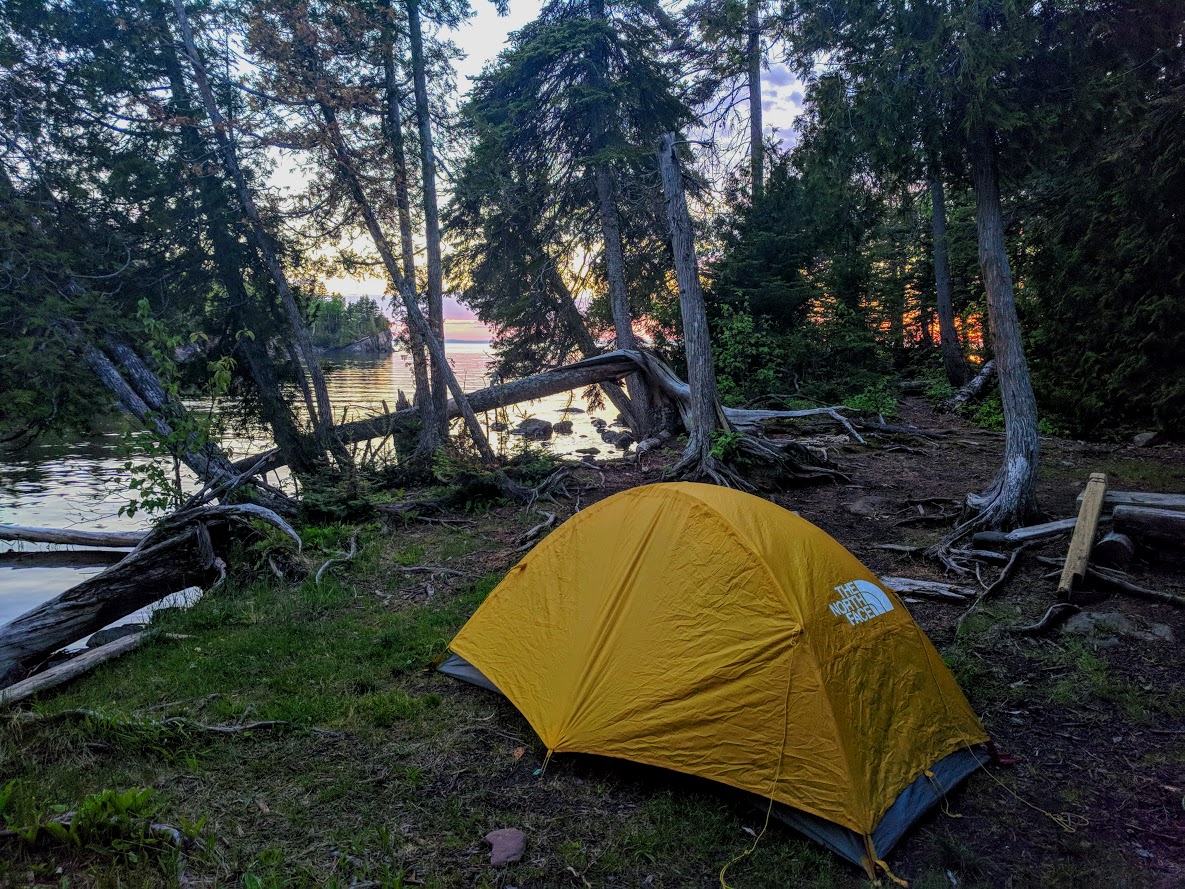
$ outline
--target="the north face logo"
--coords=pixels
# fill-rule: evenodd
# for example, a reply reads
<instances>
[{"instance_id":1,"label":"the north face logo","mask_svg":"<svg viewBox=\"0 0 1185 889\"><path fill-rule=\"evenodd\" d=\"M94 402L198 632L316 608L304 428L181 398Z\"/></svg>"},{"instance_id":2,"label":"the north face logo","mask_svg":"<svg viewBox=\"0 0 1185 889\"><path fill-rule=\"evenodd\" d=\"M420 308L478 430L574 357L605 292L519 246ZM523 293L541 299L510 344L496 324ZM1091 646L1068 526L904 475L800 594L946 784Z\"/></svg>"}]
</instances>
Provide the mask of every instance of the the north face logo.
<instances>
[{"instance_id":1,"label":"the north face logo","mask_svg":"<svg viewBox=\"0 0 1185 889\"><path fill-rule=\"evenodd\" d=\"M893 604L883 590L871 582L864 580L856 580L834 587L840 596L839 600L830 604L830 610L834 615L846 617L850 625L854 626L893 610Z\"/></svg>"}]
</instances>

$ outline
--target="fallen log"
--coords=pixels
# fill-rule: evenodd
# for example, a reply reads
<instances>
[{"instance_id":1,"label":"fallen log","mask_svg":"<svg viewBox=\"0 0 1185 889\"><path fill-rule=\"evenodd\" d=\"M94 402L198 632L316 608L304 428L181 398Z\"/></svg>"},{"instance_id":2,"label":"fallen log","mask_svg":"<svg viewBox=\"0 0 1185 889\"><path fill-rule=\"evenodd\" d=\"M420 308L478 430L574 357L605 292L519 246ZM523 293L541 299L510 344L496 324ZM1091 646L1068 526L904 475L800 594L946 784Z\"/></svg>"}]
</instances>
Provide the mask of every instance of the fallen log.
<instances>
[{"instance_id":1,"label":"fallen log","mask_svg":"<svg viewBox=\"0 0 1185 889\"><path fill-rule=\"evenodd\" d=\"M1096 564L1108 567L1121 568L1129 564L1135 556L1135 545L1131 538L1124 534L1112 531L1105 536L1093 548L1092 559Z\"/></svg>"},{"instance_id":2,"label":"fallen log","mask_svg":"<svg viewBox=\"0 0 1185 889\"><path fill-rule=\"evenodd\" d=\"M1009 532L986 531L977 533L972 537L973 545L980 548L996 546L1015 546L1030 542L1052 538L1068 532L1072 532L1077 522L1077 517L1073 517L1016 529Z\"/></svg>"},{"instance_id":3,"label":"fallen log","mask_svg":"<svg viewBox=\"0 0 1185 889\"><path fill-rule=\"evenodd\" d=\"M1169 509L1121 505L1116 507L1113 513L1113 523L1116 530L1129 536L1139 543L1156 547L1174 549L1185 549L1185 513Z\"/></svg>"},{"instance_id":4,"label":"fallen log","mask_svg":"<svg viewBox=\"0 0 1185 889\"><path fill-rule=\"evenodd\" d=\"M674 403L686 428L690 428L690 387L655 356L645 351L618 350L589 358L568 366L468 393L466 397L473 410L479 413L619 380L642 369L652 386ZM405 409L335 426L335 435L345 444L386 437L420 423L419 408ZM723 408L722 413L729 427L741 431L753 431L771 420L826 416L849 428L851 423L839 414L839 406L795 411L772 411ZM835 477L835 471L823 465L817 456L802 445L793 444L782 448L782 459L792 458L803 464L802 477ZM283 465L283 456L275 449L235 461L232 466L235 472L265 473ZM454 400L449 400L447 409L450 419L462 415ZM864 440L852 429L850 433L860 442Z\"/></svg>"},{"instance_id":5,"label":"fallen log","mask_svg":"<svg viewBox=\"0 0 1185 889\"><path fill-rule=\"evenodd\" d=\"M899 595L911 595L943 601L956 602L964 602L971 596L972 592L969 588L933 581L905 577L887 576L881 578L882 582Z\"/></svg>"},{"instance_id":6,"label":"fallen log","mask_svg":"<svg viewBox=\"0 0 1185 889\"><path fill-rule=\"evenodd\" d=\"M82 550L34 550L8 551L0 553L0 567L25 569L30 568L75 568L106 567L116 564L127 555L127 550L107 549L84 549Z\"/></svg>"},{"instance_id":7,"label":"fallen log","mask_svg":"<svg viewBox=\"0 0 1185 889\"><path fill-rule=\"evenodd\" d=\"M1113 572L1106 569L1088 568L1086 576L1087 581L1108 590L1155 602L1179 609L1185 609L1185 597L1143 587L1128 580L1117 572Z\"/></svg>"},{"instance_id":8,"label":"fallen log","mask_svg":"<svg viewBox=\"0 0 1185 889\"><path fill-rule=\"evenodd\" d=\"M941 408L948 412L954 412L970 401L980 399L987 390L995 375L995 365L994 360L989 360L982 367L978 373L951 398L941 404Z\"/></svg>"},{"instance_id":9,"label":"fallen log","mask_svg":"<svg viewBox=\"0 0 1185 889\"><path fill-rule=\"evenodd\" d=\"M0 689L0 710L76 678L101 664L137 647L148 637L146 631L121 638L89 650L82 654L47 669L30 677Z\"/></svg>"},{"instance_id":10,"label":"fallen log","mask_svg":"<svg viewBox=\"0 0 1185 889\"><path fill-rule=\"evenodd\" d=\"M219 542L242 538L242 533L230 534L226 526L262 520L300 543L295 531L271 511L252 503L227 506L208 506L168 516L121 562L22 614L0 628L0 686L19 679L55 651L123 617L189 586L205 586L224 572L224 562L216 554L210 528L217 530Z\"/></svg>"},{"instance_id":11,"label":"fallen log","mask_svg":"<svg viewBox=\"0 0 1185 889\"><path fill-rule=\"evenodd\" d=\"M1089 478L1068 550L1063 572L1057 590L1060 598L1067 602L1075 587L1084 577L1086 573L1102 509L1107 483L1107 476L1102 473L1092 473Z\"/></svg>"},{"instance_id":12,"label":"fallen log","mask_svg":"<svg viewBox=\"0 0 1185 889\"><path fill-rule=\"evenodd\" d=\"M70 529L60 529L0 524L0 540L60 544L105 548L134 548L148 535L143 531L86 531Z\"/></svg>"},{"instance_id":13,"label":"fallen log","mask_svg":"<svg viewBox=\"0 0 1185 889\"><path fill-rule=\"evenodd\" d=\"M1114 507L1119 506L1138 506L1185 511L1185 494L1154 493L1108 490L1104 502L1106 506ZM1080 504L1085 492L1077 497Z\"/></svg>"}]
</instances>

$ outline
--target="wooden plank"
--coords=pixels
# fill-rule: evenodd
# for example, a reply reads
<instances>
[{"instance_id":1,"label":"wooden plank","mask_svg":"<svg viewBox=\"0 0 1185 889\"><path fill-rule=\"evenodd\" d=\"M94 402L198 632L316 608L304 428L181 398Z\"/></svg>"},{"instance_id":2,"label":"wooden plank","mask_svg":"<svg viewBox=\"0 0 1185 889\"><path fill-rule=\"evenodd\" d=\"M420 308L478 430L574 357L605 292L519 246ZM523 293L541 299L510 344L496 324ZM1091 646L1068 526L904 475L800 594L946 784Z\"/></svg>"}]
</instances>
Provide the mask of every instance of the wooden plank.
<instances>
[{"instance_id":1,"label":"wooden plank","mask_svg":"<svg viewBox=\"0 0 1185 889\"><path fill-rule=\"evenodd\" d=\"M1148 492L1116 491L1108 490L1104 500L1104 505L1113 508L1121 505L1134 506L1144 506L1165 509L1185 511L1185 494L1179 494ZM1077 502L1081 504L1085 491L1077 497Z\"/></svg>"},{"instance_id":2,"label":"wooden plank","mask_svg":"<svg viewBox=\"0 0 1185 889\"><path fill-rule=\"evenodd\" d=\"M49 668L33 676L0 689L0 709L11 705L76 678L101 664L139 646L148 636L147 632L139 632L89 650L78 656Z\"/></svg>"},{"instance_id":3,"label":"wooden plank","mask_svg":"<svg viewBox=\"0 0 1185 889\"><path fill-rule=\"evenodd\" d=\"M1092 473L1088 481L1070 544L1065 564L1058 587L1058 594L1066 600L1077 584L1085 577L1094 540L1097 530L1106 492L1107 478L1104 473Z\"/></svg>"}]
</instances>

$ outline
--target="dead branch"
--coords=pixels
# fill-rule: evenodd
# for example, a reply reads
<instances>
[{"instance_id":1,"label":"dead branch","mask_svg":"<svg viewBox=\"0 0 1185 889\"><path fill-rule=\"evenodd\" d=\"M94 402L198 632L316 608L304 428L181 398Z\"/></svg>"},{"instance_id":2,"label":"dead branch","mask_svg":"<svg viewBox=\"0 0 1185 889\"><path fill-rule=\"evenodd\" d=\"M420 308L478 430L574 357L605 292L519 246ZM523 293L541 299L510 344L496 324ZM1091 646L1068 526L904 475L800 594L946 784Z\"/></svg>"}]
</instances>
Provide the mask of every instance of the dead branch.
<instances>
[{"instance_id":1,"label":"dead branch","mask_svg":"<svg viewBox=\"0 0 1185 889\"><path fill-rule=\"evenodd\" d=\"M49 668L33 676L0 689L0 709L10 706L67 682L93 669L101 664L136 648L148 638L147 632L139 632L89 650L78 656Z\"/></svg>"},{"instance_id":2,"label":"dead branch","mask_svg":"<svg viewBox=\"0 0 1185 889\"><path fill-rule=\"evenodd\" d=\"M1008 562L1001 571L996 580L983 590L967 610L959 619L956 624L956 634L960 631L965 621L981 603L1001 589L1011 579L1018 567L1020 558L1026 547L1022 545L1014 550Z\"/></svg>"},{"instance_id":3,"label":"dead branch","mask_svg":"<svg viewBox=\"0 0 1185 889\"><path fill-rule=\"evenodd\" d=\"M324 573L332 564L343 563L351 560L357 555L357 532L350 539L350 550L346 553L329 559L320 567L315 576L315 586L319 586Z\"/></svg>"},{"instance_id":4,"label":"dead branch","mask_svg":"<svg viewBox=\"0 0 1185 889\"><path fill-rule=\"evenodd\" d=\"M1037 623L1021 626L1009 626L1001 627L1001 631L1012 635L1029 636L1037 636L1042 635L1056 628L1067 619L1080 611L1078 606L1068 603L1055 603L1049 607L1044 616Z\"/></svg>"}]
</instances>

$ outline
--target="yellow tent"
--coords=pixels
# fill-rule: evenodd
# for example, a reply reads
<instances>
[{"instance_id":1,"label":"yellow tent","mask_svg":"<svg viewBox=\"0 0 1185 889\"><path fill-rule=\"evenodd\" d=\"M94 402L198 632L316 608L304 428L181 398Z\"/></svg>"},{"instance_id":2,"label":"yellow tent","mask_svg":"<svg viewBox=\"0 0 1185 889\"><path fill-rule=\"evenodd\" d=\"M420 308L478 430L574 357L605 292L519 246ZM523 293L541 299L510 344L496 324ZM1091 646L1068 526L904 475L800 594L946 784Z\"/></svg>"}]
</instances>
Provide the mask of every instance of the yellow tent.
<instances>
[{"instance_id":1,"label":"yellow tent","mask_svg":"<svg viewBox=\"0 0 1185 889\"><path fill-rule=\"evenodd\" d=\"M896 596L835 540L813 525L767 500L721 487L673 482L628 490L588 507L553 532L516 565L455 637L441 670L501 692L520 710L551 753L578 752L624 758L715 780L775 801L778 815L869 871L924 810L980 763L971 747L988 738L943 661Z\"/></svg>"}]
</instances>

